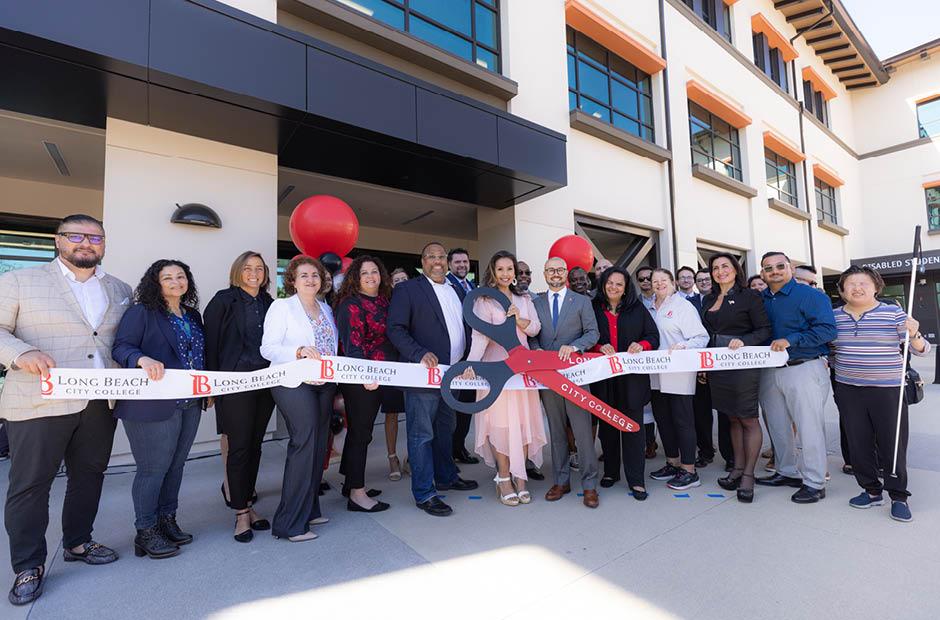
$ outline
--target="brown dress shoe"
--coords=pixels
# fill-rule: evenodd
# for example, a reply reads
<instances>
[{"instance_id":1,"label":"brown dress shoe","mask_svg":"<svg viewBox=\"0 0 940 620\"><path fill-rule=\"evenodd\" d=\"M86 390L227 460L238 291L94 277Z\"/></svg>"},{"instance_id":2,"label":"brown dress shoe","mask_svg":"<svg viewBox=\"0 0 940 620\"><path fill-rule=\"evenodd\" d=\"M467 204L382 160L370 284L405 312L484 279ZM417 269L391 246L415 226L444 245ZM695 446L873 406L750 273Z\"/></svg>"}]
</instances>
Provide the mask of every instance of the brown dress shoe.
<instances>
[{"instance_id":1,"label":"brown dress shoe","mask_svg":"<svg viewBox=\"0 0 940 620\"><path fill-rule=\"evenodd\" d=\"M598 507L599 503L599 498L598 494L596 490L583 490L583 503L586 507L593 508Z\"/></svg>"},{"instance_id":2,"label":"brown dress shoe","mask_svg":"<svg viewBox=\"0 0 940 620\"><path fill-rule=\"evenodd\" d=\"M545 501L556 501L562 498L563 495L570 493L571 489L570 484L568 485L553 485L548 491L545 496Z\"/></svg>"}]
</instances>

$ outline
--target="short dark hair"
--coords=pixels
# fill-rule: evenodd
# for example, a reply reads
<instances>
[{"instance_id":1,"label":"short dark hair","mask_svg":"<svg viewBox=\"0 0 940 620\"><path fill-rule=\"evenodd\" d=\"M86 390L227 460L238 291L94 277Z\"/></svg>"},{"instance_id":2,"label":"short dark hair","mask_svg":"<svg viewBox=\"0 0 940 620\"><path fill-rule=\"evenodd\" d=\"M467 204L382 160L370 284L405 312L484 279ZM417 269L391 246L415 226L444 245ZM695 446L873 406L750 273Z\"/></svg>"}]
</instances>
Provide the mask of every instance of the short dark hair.
<instances>
[{"instance_id":1,"label":"short dark hair","mask_svg":"<svg viewBox=\"0 0 940 620\"><path fill-rule=\"evenodd\" d=\"M846 279L853 275L866 275L871 279L876 289L876 295L880 295L883 291L885 284L881 275L876 271L870 267L866 266L852 265L841 274L837 283L837 287L840 292L844 292L844 284Z\"/></svg>"},{"instance_id":2,"label":"short dark hair","mask_svg":"<svg viewBox=\"0 0 940 620\"><path fill-rule=\"evenodd\" d=\"M762 263L765 259L769 257L778 255L783 256L787 263L790 263L790 258L782 251L770 251L764 253L761 258L760 262Z\"/></svg>"},{"instance_id":3,"label":"short dark hair","mask_svg":"<svg viewBox=\"0 0 940 620\"><path fill-rule=\"evenodd\" d=\"M697 272L696 271L696 270L691 267L686 265L687 266L681 266L676 272L676 277L679 277L679 273L680 274L684 271L688 271L692 273L694 277Z\"/></svg>"},{"instance_id":4,"label":"short dark hair","mask_svg":"<svg viewBox=\"0 0 940 620\"><path fill-rule=\"evenodd\" d=\"M469 253L466 249L458 247L450 250L447 254L447 262L450 263L455 255L460 254L464 254L469 258Z\"/></svg>"},{"instance_id":5,"label":"short dark hair","mask_svg":"<svg viewBox=\"0 0 940 620\"><path fill-rule=\"evenodd\" d=\"M57 232L61 232L64 226L71 223L89 223L97 225L103 232L104 229L103 223L95 217L85 214L70 214L61 220L57 228Z\"/></svg>"},{"instance_id":6,"label":"short dark hair","mask_svg":"<svg viewBox=\"0 0 940 620\"><path fill-rule=\"evenodd\" d=\"M637 268L634 273L634 277L638 276L641 271L648 271L652 272L654 269L653 267L644 265Z\"/></svg>"},{"instance_id":7,"label":"short dark hair","mask_svg":"<svg viewBox=\"0 0 940 620\"><path fill-rule=\"evenodd\" d=\"M431 241L427 243L423 247L421 251L421 257L423 257L426 251L429 247L433 245L437 245L446 250L446 246L442 243L438 241Z\"/></svg>"},{"instance_id":8,"label":"short dark hair","mask_svg":"<svg viewBox=\"0 0 940 620\"><path fill-rule=\"evenodd\" d=\"M749 289L751 285L754 280L757 280L762 279L761 275L757 274L750 276L747 280L747 286Z\"/></svg>"},{"instance_id":9,"label":"short dark hair","mask_svg":"<svg viewBox=\"0 0 940 620\"><path fill-rule=\"evenodd\" d=\"M805 264L807 265L800 265L795 268L797 268L805 270L815 275L817 275L817 271L815 267L814 266L810 264Z\"/></svg>"},{"instance_id":10,"label":"short dark hair","mask_svg":"<svg viewBox=\"0 0 940 620\"><path fill-rule=\"evenodd\" d=\"M592 302L595 307L604 310L611 310L617 312L631 308L638 300L638 295L633 281L623 267L615 266L604 271L601 275L598 283L597 292ZM606 284L610 277L615 274L619 274L624 278L625 284L624 294L617 308L611 308L606 293Z\"/></svg>"},{"instance_id":11,"label":"short dark hair","mask_svg":"<svg viewBox=\"0 0 940 620\"><path fill-rule=\"evenodd\" d=\"M710 278L710 273L709 269L702 267L704 268L701 268L695 272L696 277L701 274L704 274L709 276Z\"/></svg>"}]
</instances>

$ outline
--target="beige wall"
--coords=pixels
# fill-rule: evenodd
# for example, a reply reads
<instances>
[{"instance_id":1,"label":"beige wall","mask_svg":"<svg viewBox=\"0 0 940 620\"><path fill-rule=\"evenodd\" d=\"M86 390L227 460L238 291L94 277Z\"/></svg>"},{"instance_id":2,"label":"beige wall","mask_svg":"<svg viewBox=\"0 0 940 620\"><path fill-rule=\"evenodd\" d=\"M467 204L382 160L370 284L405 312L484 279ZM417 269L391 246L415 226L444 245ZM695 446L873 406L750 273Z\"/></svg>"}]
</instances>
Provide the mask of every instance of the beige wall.
<instances>
[{"instance_id":1,"label":"beige wall","mask_svg":"<svg viewBox=\"0 0 940 620\"><path fill-rule=\"evenodd\" d=\"M101 219L103 202L103 192L99 190L81 188L6 177L0 177L0 212L46 217L61 218L74 213L85 213Z\"/></svg>"}]
</instances>

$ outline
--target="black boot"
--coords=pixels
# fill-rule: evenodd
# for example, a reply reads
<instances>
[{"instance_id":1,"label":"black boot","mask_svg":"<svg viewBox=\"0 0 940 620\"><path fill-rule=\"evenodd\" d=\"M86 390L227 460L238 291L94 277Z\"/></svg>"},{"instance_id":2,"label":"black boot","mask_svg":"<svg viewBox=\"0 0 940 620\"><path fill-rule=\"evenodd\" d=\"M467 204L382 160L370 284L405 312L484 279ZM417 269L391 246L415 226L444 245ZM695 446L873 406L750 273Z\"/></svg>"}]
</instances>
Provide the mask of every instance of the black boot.
<instances>
[{"instance_id":1,"label":"black boot","mask_svg":"<svg viewBox=\"0 0 940 620\"><path fill-rule=\"evenodd\" d=\"M189 544L194 539L191 534L183 532L178 525L174 513L169 515L162 515L158 517L158 527L163 536L172 543L178 546Z\"/></svg>"},{"instance_id":2,"label":"black boot","mask_svg":"<svg viewBox=\"0 0 940 620\"><path fill-rule=\"evenodd\" d=\"M160 530L159 525L151 528L137 530L137 535L134 540L135 554L138 558L147 555L154 559L158 559L176 556L179 552L179 547L166 539Z\"/></svg>"}]
</instances>

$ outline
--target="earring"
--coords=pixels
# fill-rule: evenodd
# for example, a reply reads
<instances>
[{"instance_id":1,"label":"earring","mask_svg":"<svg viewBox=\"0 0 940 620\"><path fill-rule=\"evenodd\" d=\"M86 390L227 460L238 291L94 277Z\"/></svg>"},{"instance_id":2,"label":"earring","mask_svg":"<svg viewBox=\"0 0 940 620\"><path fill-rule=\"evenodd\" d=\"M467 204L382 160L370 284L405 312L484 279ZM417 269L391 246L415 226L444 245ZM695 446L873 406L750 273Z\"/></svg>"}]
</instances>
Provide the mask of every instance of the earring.
<instances>
[{"instance_id":1,"label":"earring","mask_svg":"<svg viewBox=\"0 0 940 620\"><path fill-rule=\"evenodd\" d=\"M514 277L511 283L514 286L518 285L517 284L517 279L515 278Z\"/></svg>"}]
</instances>

